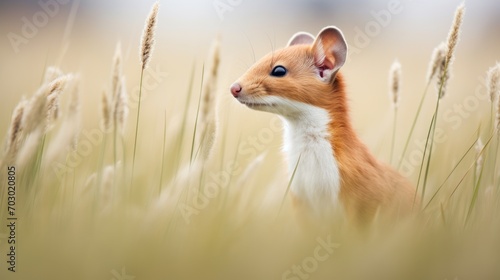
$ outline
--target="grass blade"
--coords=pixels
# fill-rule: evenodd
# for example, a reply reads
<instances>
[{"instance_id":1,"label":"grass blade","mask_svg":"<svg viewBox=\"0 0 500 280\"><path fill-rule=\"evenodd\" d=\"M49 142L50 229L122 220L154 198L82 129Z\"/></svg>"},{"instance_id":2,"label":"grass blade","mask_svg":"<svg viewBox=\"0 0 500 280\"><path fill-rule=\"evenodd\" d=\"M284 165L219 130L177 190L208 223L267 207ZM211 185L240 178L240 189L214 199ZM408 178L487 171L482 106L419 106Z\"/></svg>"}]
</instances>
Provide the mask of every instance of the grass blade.
<instances>
[{"instance_id":1,"label":"grass blade","mask_svg":"<svg viewBox=\"0 0 500 280\"><path fill-rule=\"evenodd\" d=\"M397 106L394 111L394 117L393 124L392 135L391 146L390 157L389 159L392 165L393 159L394 150L396 134L397 120L397 111L398 113Z\"/></svg>"},{"instance_id":2,"label":"grass blade","mask_svg":"<svg viewBox=\"0 0 500 280\"><path fill-rule=\"evenodd\" d=\"M469 167L464 175L461 179L458 184L448 198L449 201L455 193L462 182L469 173L473 167L475 167L477 161L479 157L481 157L486 148L487 147L488 147L495 134L494 132L489 138L487 142L485 143L483 148L478 154L474 160L474 161Z\"/></svg>"},{"instance_id":3,"label":"grass blade","mask_svg":"<svg viewBox=\"0 0 500 280\"><path fill-rule=\"evenodd\" d=\"M301 158L302 154L300 154L296 164L293 171L292 175L290 179L285 193L279 209L277 217L278 217L281 212L282 209L284 205L284 203L288 194L292 183L299 165Z\"/></svg>"},{"instance_id":4,"label":"grass blade","mask_svg":"<svg viewBox=\"0 0 500 280\"><path fill-rule=\"evenodd\" d=\"M133 180L134 176L136 157L137 143L138 137L139 121L140 117L140 113L142 96L143 85L144 69L142 69L141 72L140 82L139 95L138 104L137 115L135 131L135 136L133 153L132 166L130 185L132 185Z\"/></svg>"},{"instance_id":5,"label":"grass blade","mask_svg":"<svg viewBox=\"0 0 500 280\"><path fill-rule=\"evenodd\" d=\"M427 83L427 84L425 88L424 93L422 96L414 119L408 136L403 150L397 167L398 171L400 169L410 142L412 136L418 119L420 115L423 104L428 92L428 90L430 83Z\"/></svg>"},{"instance_id":6,"label":"grass blade","mask_svg":"<svg viewBox=\"0 0 500 280\"><path fill-rule=\"evenodd\" d=\"M432 128L432 123L434 122L435 116L436 115L434 115L431 121L431 124L428 131L427 135L427 139L425 144L423 153L422 157L422 161L420 166L418 179L417 181L416 188L414 196L413 204L412 208L414 207L418 193L419 188L420 184L421 177L426 155L428 143Z\"/></svg>"},{"instance_id":7,"label":"grass blade","mask_svg":"<svg viewBox=\"0 0 500 280\"><path fill-rule=\"evenodd\" d=\"M177 146L179 147L177 150L176 155L174 174L177 174L177 172L179 168L182 157L181 156L183 148L184 143L184 139L187 122L189 110L189 107L191 100L193 89L195 70L195 64L193 61L193 63L190 76L189 84L185 102L183 118L181 128L181 130L177 138Z\"/></svg>"},{"instance_id":8,"label":"grass blade","mask_svg":"<svg viewBox=\"0 0 500 280\"><path fill-rule=\"evenodd\" d=\"M163 135L162 152L161 169L159 185L159 194L161 194L162 189L163 177L164 173L165 157L166 136L167 126L167 111L165 108L164 119L164 131Z\"/></svg>"},{"instance_id":9,"label":"grass blade","mask_svg":"<svg viewBox=\"0 0 500 280\"><path fill-rule=\"evenodd\" d=\"M451 177L452 175L465 158L474 147L477 141L477 139L468 149L462 156L461 158L453 168L441 185L439 186L431 198L428 202L423 209L425 210L430 204L437 195L438 193L446 183Z\"/></svg>"},{"instance_id":10,"label":"grass blade","mask_svg":"<svg viewBox=\"0 0 500 280\"><path fill-rule=\"evenodd\" d=\"M193 161L194 151L194 144L195 146L197 128L198 124L199 116L201 101L203 87L204 77L204 70L205 66L203 64L202 73L201 83L199 97L198 103L196 116L193 134L192 139L191 149L190 156L190 163L191 165Z\"/></svg>"},{"instance_id":11,"label":"grass blade","mask_svg":"<svg viewBox=\"0 0 500 280\"><path fill-rule=\"evenodd\" d=\"M432 127L432 132L430 140L429 153L427 160L426 171L425 171L423 187L422 188L422 192L421 199L423 200L425 197L425 193L427 184L431 161L432 156L432 152L434 144L434 139L435 131L437 123L437 118L439 110L440 99L438 97L436 108L434 115L434 123Z\"/></svg>"},{"instance_id":12,"label":"grass blade","mask_svg":"<svg viewBox=\"0 0 500 280\"><path fill-rule=\"evenodd\" d=\"M475 185L472 199L471 200L464 225L464 228L468 223L474 207L476 203L479 191L480 184L483 176L484 166L485 165L482 165L480 173L479 178ZM485 160L487 156L488 155L485 155Z\"/></svg>"}]
</instances>

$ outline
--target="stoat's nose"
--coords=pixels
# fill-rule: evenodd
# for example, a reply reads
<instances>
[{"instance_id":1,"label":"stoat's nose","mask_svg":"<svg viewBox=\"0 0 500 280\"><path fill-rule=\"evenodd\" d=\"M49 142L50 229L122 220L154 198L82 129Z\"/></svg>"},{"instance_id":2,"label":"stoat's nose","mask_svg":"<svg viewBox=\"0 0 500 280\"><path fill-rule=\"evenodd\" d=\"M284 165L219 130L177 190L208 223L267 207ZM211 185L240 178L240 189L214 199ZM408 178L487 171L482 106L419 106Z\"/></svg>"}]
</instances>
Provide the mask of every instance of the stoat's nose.
<instances>
[{"instance_id":1,"label":"stoat's nose","mask_svg":"<svg viewBox=\"0 0 500 280\"><path fill-rule=\"evenodd\" d=\"M230 88L230 90L233 96L236 98L238 97L242 89L241 85L238 83L234 83Z\"/></svg>"}]
</instances>

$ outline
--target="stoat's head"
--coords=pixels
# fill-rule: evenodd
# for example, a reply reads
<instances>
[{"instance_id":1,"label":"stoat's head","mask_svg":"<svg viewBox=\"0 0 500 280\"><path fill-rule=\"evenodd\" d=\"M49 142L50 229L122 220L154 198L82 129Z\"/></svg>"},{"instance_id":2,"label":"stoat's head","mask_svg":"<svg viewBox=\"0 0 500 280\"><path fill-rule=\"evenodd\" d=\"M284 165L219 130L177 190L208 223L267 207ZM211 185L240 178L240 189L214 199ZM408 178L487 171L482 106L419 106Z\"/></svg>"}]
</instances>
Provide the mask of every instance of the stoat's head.
<instances>
[{"instance_id":1,"label":"stoat's head","mask_svg":"<svg viewBox=\"0 0 500 280\"><path fill-rule=\"evenodd\" d=\"M325 27L316 38L310 34L301 32L294 35L290 40L287 47L269 54L260 60L232 85L230 90L232 94L238 101L252 109L276 113L283 115L291 115L299 113L303 104L312 105L318 107L324 107L328 100L331 100L335 85L334 81L338 71L345 63L347 56L347 45L341 31L335 27Z\"/></svg>"}]
</instances>

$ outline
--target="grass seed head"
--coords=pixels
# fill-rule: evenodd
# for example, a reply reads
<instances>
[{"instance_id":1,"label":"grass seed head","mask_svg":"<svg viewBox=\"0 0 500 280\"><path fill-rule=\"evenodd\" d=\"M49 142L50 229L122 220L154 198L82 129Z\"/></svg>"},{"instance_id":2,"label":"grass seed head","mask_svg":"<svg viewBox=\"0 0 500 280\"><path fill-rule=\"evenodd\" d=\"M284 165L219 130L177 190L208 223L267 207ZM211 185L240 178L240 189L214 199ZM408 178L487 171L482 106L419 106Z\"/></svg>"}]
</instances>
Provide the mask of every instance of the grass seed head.
<instances>
[{"instance_id":1,"label":"grass seed head","mask_svg":"<svg viewBox=\"0 0 500 280\"><path fill-rule=\"evenodd\" d=\"M18 150L22 132L23 130L23 117L27 103L27 101L23 98L16 107L13 112L10 126L8 132L6 141L5 148L7 152L7 157L13 157Z\"/></svg>"},{"instance_id":2,"label":"grass seed head","mask_svg":"<svg viewBox=\"0 0 500 280\"><path fill-rule=\"evenodd\" d=\"M394 106L397 107L399 102L400 96L401 83L402 83L401 77L402 77L401 65L397 60L392 64L389 75L390 93L390 97Z\"/></svg>"},{"instance_id":3,"label":"grass seed head","mask_svg":"<svg viewBox=\"0 0 500 280\"><path fill-rule=\"evenodd\" d=\"M215 111L214 105L216 86L218 78L219 67L220 61L220 43L218 37L212 47L210 61L211 65L210 70L206 78L203 93L203 106L201 114L201 120L204 122L209 120L212 116Z\"/></svg>"},{"instance_id":4,"label":"grass seed head","mask_svg":"<svg viewBox=\"0 0 500 280\"><path fill-rule=\"evenodd\" d=\"M497 99L497 107L496 118L497 116L496 121L496 127L497 131L499 134L500 136L500 94Z\"/></svg>"},{"instance_id":5,"label":"grass seed head","mask_svg":"<svg viewBox=\"0 0 500 280\"><path fill-rule=\"evenodd\" d=\"M73 86L70 92L70 102L68 108L68 121L70 124L72 134L71 139L71 145L70 143L71 150L75 151L77 149L78 139L79 134L81 125L81 100L80 93L81 95L80 86L80 80L79 76L76 76L72 84Z\"/></svg>"},{"instance_id":6,"label":"grass seed head","mask_svg":"<svg viewBox=\"0 0 500 280\"><path fill-rule=\"evenodd\" d=\"M49 131L53 126L55 122L59 118L60 112L60 98L59 92L52 92L47 98L47 103L48 107L47 108L47 126L46 131Z\"/></svg>"},{"instance_id":7,"label":"grass seed head","mask_svg":"<svg viewBox=\"0 0 500 280\"><path fill-rule=\"evenodd\" d=\"M110 131L112 126L111 116L111 112L113 111L111 107L111 102L109 97L105 90L104 92L103 90L102 97L102 105L101 103L102 109L102 120L103 126L105 131Z\"/></svg>"},{"instance_id":8,"label":"grass seed head","mask_svg":"<svg viewBox=\"0 0 500 280\"><path fill-rule=\"evenodd\" d=\"M456 9L456 10L452 26L450 30L448 35L447 44L446 63L451 66L452 61L453 61L455 49L459 39L462 24L465 11L465 7L463 3Z\"/></svg>"},{"instance_id":9,"label":"grass seed head","mask_svg":"<svg viewBox=\"0 0 500 280\"><path fill-rule=\"evenodd\" d=\"M66 85L71 78L71 75L65 75L60 77L49 83L43 84L30 100L26 107L25 112L23 116L23 122L25 126L24 133L28 134L30 133L42 125L45 125L46 129L50 124L46 123L49 112L49 103L61 93L64 89Z\"/></svg>"},{"instance_id":10,"label":"grass seed head","mask_svg":"<svg viewBox=\"0 0 500 280\"><path fill-rule=\"evenodd\" d=\"M117 94L115 100L113 116L114 122L115 127L119 129L122 134L124 133L127 119L129 111L128 104L128 98L125 83L125 79L122 77L119 82L117 90Z\"/></svg>"},{"instance_id":11,"label":"grass seed head","mask_svg":"<svg viewBox=\"0 0 500 280\"><path fill-rule=\"evenodd\" d=\"M141 56L142 70L146 69L150 60L150 59L154 44L155 30L157 21L157 17L159 8L159 4L157 1L153 6L151 11L146 22L142 37L141 50Z\"/></svg>"},{"instance_id":12,"label":"grass seed head","mask_svg":"<svg viewBox=\"0 0 500 280\"><path fill-rule=\"evenodd\" d=\"M500 92L500 64L497 63L497 64L489 69L487 73L487 87L491 102L494 103L497 97L499 96Z\"/></svg>"},{"instance_id":13,"label":"grass seed head","mask_svg":"<svg viewBox=\"0 0 500 280\"><path fill-rule=\"evenodd\" d=\"M122 56L121 45L119 42L116 47L116 48L113 60L112 80L111 83L111 92L112 96L116 96L121 78L122 76Z\"/></svg>"},{"instance_id":14,"label":"grass seed head","mask_svg":"<svg viewBox=\"0 0 500 280\"><path fill-rule=\"evenodd\" d=\"M220 60L220 40L218 36L212 46L210 59L211 67L204 84L203 93L203 105L201 114L202 132L200 159L204 161L208 160L213 150L218 128L216 118L216 88L218 79Z\"/></svg>"},{"instance_id":15,"label":"grass seed head","mask_svg":"<svg viewBox=\"0 0 500 280\"><path fill-rule=\"evenodd\" d=\"M448 65L446 63L446 59L444 59L440 61L440 62L437 73L437 82L436 86L438 93L438 98L441 99L444 97L447 90L448 81L450 78L450 73Z\"/></svg>"},{"instance_id":16,"label":"grass seed head","mask_svg":"<svg viewBox=\"0 0 500 280\"><path fill-rule=\"evenodd\" d=\"M47 118L45 131L47 132L51 130L56 122L60 116L60 96L66 87L73 79L73 75L69 74L70 75L60 76L64 79L64 83L60 88L49 93L47 97Z\"/></svg>"},{"instance_id":17,"label":"grass seed head","mask_svg":"<svg viewBox=\"0 0 500 280\"><path fill-rule=\"evenodd\" d=\"M433 52L431 60L429 66L427 77L427 83L430 83L435 76L445 59L446 49L446 44L443 42L435 48Z\"/></svg>"},{"instance_id":18,"label":"grass seed head","mask_svg":"<svg viewBox=\"0 0 500 280\"><path fill-rule=\"evenodd\" d=\"M49 83L60 77L64 75L64 73L58 68L54 66L51 66L46 69L44 77L44 83Z\"/></svg>"},{"instance_id":19,"label":"grass seed head","mask_svg":"<svg viewBox=\"0 0 500 280\"><path fill-rule=\"evenodd\" d=\"M438 69L438 97L439 99L443 98L446 92L447 88L448 81L450 77L450 70L454 57L456 46L458 43L462 25L465 8L463 2L456 10L453 22L447 38L446 45L445 59L440 62Z\"/></svg>"}]
</instances>

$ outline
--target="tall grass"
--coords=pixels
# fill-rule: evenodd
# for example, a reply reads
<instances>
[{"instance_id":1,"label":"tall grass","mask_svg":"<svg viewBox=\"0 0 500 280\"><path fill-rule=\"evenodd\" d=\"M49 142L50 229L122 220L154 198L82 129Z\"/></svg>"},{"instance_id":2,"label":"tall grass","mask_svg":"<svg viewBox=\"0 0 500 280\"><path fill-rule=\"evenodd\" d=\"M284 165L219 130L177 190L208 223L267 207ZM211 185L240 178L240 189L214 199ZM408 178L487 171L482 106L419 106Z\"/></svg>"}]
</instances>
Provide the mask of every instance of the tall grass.
<instances>
[{"instance_id":1,"label":"tall grass","mask_svg":"<svg viewBox=\"0 0 500 280\"><path fill-rule=\"evenodd\" d=\"M137 144L139 132L139 128L141 107L143 87L144 72L147 68L149 64L151 58L151 54L153 50L155 39L155 32L159 7L159 2L156 2L153 7L149 15L143 32L140 52L141 68L138 105L136 121L135 132L134 145L132 165L131 180L133 180L134 176L135 166L136 160Z\"/></svg>"},{"instance_id":2,"label":"tall grass","mask_svg":"<svg viewBox=\"0 0 500 280\"><path fill-rule=\"evenodd\" d=\"M106 133L93 147L94 151L61 177L52 176L55 161L39 160L43 145L56 152L58 163L72 157L86 142L82 135L71 148L54 149L52 133L72 134L71 125L77 126L76 116L82 114L77 101L60 104L60 117L51 119L49 135L46 128L50 92L58 90L62 98L70 98L70 88L62 86L65 75L48 79L30 99L22 100L13 112L0 163L0 181L6 182L6 166L15 165L17 169L18 271L13 275L1 264L0 279L115 279L126 276L142 279L499 279L500 214L498 171L498 122L478 123L476 131L461 131L469 149L443 154L439 146L432 147L432 135L439 118L438 105L448 99L440 99L445 76L450 82L458 82L438 70L445 60L444 69L449 68L450 57L439 60L424 87L424 98L433 76L440 77L437 101L427 132L427 155L422 162L424 183L421 193L430 192L432 196L423 198L423 207L415 215L398 222L379 216L363 230L350 226L341 215L319 227L302 228L297 222L287 192L295 174L281 172L282 161L270 162L266 152L257 152L248 160L243 159L241 136L218 131L226 129L225 118L216 119L215 115L225 113L224 107L216 104L217 96L226 93L220 82L219 61L227 58L215 48L207 59L210 71L205 75L205 64L193 64L183 105L160 112L161 120L146 119L162 124L158 134L144 121L139 122L140 110L134 124L116 114L126 110L114 93L101 96L103 105L102 120L106 127L136 127L129 134L123 133L124 155L132 155L116 161L116 139L109 153ZM0 221L6 221L6 188L1 189ZM421 102L406 143L413 139L415 125L425 111ZM9 247L0 237L0 253L5 256ZM135 173L148 175L138 177L131 183L124 178ZM204 135L214 128L213 144ZM142 146L151 145L153 153L146 153ZM116 81L126 89L122 74ZM328 243L338 244L331 251L324 246ZM407 146L401 155L394 153L394 158L405 157ZM126 172L131 164L133 173ZM483 138L484 145L476 144ZM139 135L145 141L137 141Z\"/></svg>"},{"instance_id":3,"label":"tall grass","mask_svg":"<svg viewBox=\"0 0 500 280\"><path fill-rule=\"evenodd\" d=\"M424 149L424 156L422 160L421 169L419 175L419 179L417 182L417 190L420 185L421 174L425 165L425 171L423 179L422 193L421 195L422 199L425 199L426 190L429 172L431 164L432 153L434 145L434 139L440 105L442 99L445 95L449 78L450 78L450 69L454 58L454 54L458 40L465 10L463 3L457 8L452 26L448 35L446 50L444 58L439 65L437 72L438 74L438 91L435 109L429 129L429 131ZM429 148L426 162L425 157L428 145Z\"/></svg>"}]
</instances>

